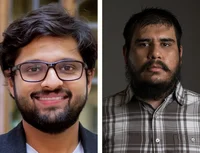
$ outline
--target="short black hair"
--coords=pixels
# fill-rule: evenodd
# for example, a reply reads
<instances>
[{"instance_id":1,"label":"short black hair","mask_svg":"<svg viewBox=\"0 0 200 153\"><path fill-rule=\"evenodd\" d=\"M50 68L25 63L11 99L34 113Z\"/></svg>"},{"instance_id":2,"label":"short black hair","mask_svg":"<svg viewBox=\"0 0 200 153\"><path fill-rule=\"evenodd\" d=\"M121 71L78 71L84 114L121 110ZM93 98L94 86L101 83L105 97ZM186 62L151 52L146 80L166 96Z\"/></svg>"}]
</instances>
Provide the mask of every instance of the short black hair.
<instances>
[{"instance_id":1,"label":"short black hair","mask_svg":"<svg viewBox=\"0 0 200 153\"><path fill-rule=\"evenodd\" d=\"M144 9L140 12L136 14L133 14L126 24L124 30L123 34L125 41L124 48L125 46L127 53L126 52L127 57L130 49L130 47L132 38L137 27L142 27L140 28L150 25L157 24L161 24L165 25L174 26L177 42L178 47L180 48L181 45L182 29L175 15L173 14L169 11L164 9L159 8L155 8L151 7L153 8L146 8Z\"/></svg>"},{"instance_id":2,"label":"short black hair","mask_svg":"<svg viewBox=\"0 0 200 153\"><path fill-rule=\"evenodd\" d=\"M1 68L3 72L14 66L15 61L19 54L21 48L25 46L31 42L35 38L43 36L66 37L70 37L74 38L77 42L80 53L84 61L87 65L89 70L94 68L97 57L97 44L95 39L92 34L91 30L86 23L73 17L69 15L63 7L59 4L55 3L51 3L51 4L44 6L30 12L24 16L16 20L10 24L3 34L4 38L0 45L0 60Z\"/></svg>"}]
</instances>

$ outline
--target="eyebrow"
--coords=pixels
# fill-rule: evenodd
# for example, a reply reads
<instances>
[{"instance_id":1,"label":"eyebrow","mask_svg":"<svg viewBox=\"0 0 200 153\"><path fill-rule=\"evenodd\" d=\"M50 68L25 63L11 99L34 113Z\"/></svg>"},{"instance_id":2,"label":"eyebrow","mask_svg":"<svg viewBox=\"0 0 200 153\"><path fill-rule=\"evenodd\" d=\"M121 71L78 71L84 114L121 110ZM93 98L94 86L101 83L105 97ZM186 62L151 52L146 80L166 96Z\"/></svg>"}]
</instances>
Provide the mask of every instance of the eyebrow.
<instances>
[{"instance_id":1,"label":"eyebrow","mask_svg":"<svg viewBox=\"0 0 200 153\"><path fill-rule=\"evenodd\" d=\"M135 43L146 42L150 42L153 40L149 38L139 38L135 40ZM160 38L159 41L162 42L175 42L175 40L171 38Z\"/></svg>"},{"instance_id":2,"label":"eyebrow","mask_svg":"<svg viewBox=\"0 0 200 153\"><path fill-rule=\"evenodd\" d=\"M171 38L161 38L160 41L163 42L175 42L175 40Z\"/></svg>"},{"instance_id":3,"label":"eyebrow","mask_svg":"<svg viewBox=\"0 0 200 153\"><path fill-rule=\"evenodd\" d=\"M48 62L43 60L37 59L34 59L25 61L26 62ZM58 61L66 60L67 61L78 61L76 59L70 58L65 58L57 60ZM24 62L23 61L23 63L24 63Z\"/></svg>"},{"instance_id":4,"label":"eyebrow","mask_svg":"<svg viewBox=\"0 0 200 153\"><path fill-rule=\"evenodd\" d=\"M139 38L135 40L135 43L146 42L151 42L151 39L147 38Z\"/></svg>"}]
</instances>

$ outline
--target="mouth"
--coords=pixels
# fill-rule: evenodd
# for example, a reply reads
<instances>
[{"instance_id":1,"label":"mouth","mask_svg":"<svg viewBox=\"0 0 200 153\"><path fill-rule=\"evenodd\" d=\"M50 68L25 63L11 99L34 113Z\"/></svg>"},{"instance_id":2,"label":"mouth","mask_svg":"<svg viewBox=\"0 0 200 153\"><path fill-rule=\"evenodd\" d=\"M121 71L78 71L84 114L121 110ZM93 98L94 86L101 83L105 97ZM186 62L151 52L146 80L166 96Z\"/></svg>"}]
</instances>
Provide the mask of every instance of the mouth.
<instances>
[{"instance_id":1,"label":"mouth","mask_svg":"<svg viewBox=\"0 0 200 153\"><path fill-rule=\"evenodd\" d=\"M158 65L152 65L150 66L146 69L150 72L159 72L163 70L162 66Z\"/></svg>"},{"instance_id":2,"label":"mouth","mask_svg":"<svg viewBox=\"0 0 200 153\"><path fill-rule=\"evenodd\" d=\"M54 105L62 103L67 100L69 100L69 96L65 94L58 94L54 93L50 93L48 94L41 94L35 95L31 98L33 99L40 103L40 104L47 105L47 106Z\"/></svg>"}]
</instances>

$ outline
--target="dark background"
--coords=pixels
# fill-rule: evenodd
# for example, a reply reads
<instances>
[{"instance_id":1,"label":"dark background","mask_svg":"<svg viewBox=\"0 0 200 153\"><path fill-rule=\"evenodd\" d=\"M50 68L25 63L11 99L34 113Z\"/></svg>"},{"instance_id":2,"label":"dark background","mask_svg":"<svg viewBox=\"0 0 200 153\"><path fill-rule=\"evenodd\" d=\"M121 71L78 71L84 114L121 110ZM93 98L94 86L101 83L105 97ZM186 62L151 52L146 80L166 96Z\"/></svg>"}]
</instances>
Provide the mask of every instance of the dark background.
<instances>
[{"instance_id":1,"label":"dark background","mask_svg":"<svg viewBox=\"0 0 200 153\"><path fill-rule=\"evenodd\" d=\"M103 97L113 94L122 90L126 87L125 68L123 56L122 52L122 48L124 43L123 34L123 30L126 23L132 14L139 12L144 8L149 7L157 7L166 9L172 12L178 19L182 27L183 31L182 43L183 47L183 51L182 78L182 83L184 87L194 91L200 93L200 35L200 0L187 0L183 1L173 0L121 0L104 0L103 3Z\"/></svg>"}]
</instances>

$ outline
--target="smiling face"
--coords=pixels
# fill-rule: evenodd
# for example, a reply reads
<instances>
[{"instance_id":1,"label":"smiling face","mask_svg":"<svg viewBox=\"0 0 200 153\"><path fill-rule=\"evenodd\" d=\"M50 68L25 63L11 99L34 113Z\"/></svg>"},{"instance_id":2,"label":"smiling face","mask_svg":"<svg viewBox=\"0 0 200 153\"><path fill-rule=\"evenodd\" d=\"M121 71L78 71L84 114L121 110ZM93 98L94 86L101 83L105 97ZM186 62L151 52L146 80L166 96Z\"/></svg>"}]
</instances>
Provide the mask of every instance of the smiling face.
<instances>
[{"instance_id":1,"label":"smiling face","mask_svg":"<svg viewBox=\"0 0 200 153\"><path fill-rule=\"evenodd\" d=\"M20 75L19 70L16 71L16 75L14 77L14 81L10 80L8 82L10 93L14 96L17 103L19 109L22 115L24 120L36 128L44 132L51 133L59 133L63 131L68 128L76 122L81 111L87 99L87 96L90 90L91 86L91 82L93 75L93 70L88 77L88 83L86 76L86 71L84 68L81 78L77 80L71 81L63 81L59 79L54 69L50 68L44 80L37 82L29 82L23 81ZM21 49L20 53L15 62L15 65L29 61L41 61L51 63L66 59L67 60L74 60L84 62L77 48L77 43L72 37L66 38L62 38L47 36L44 37L36 38L30 43L26 46Z\"/></svg>"},{"instance_id":2,"label":"smiling face","mask_svg":"<svg viewBox=\"0 0 200 153\"><path fill-rule=\"evenodd\" d=\"M139 86L143 83L147 83L147 86L152 85L154 86L162 84L169 85L174 82L175 79L177 82L177 76L180 67L182 55L182 47L178 48L174 27L172 26L160 24L156 24L154 25L149 25L142 28L136 28L135 32L132 38L131 49L130 47L129 55L127 61L128 76L131 80L133 86ZM162 89L166 90L163 86ZM143 85L144 88L140 91L145 90Z\"/></svg>"}]
</instances>

